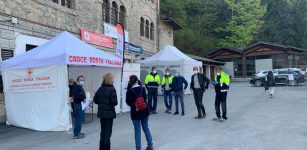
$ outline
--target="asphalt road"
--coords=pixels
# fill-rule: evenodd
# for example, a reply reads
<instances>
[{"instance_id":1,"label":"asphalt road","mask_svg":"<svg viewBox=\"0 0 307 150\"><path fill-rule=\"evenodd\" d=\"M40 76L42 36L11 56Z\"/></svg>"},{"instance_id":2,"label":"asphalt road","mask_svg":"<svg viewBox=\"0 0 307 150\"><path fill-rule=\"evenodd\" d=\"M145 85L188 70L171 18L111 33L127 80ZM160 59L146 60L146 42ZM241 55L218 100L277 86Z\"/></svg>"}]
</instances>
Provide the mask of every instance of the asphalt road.
<instances>
[{"instance_id":1,"label":"asphalt road","mask_svg":"<svg viewBox=\"0 0 307 150\"><path fill-rule=\"evenodd\" d=\"M154 145L156 150L307 150L307 85L303 85L292 87L277 86L275 96L271 99L268 94L264 92L264 88L260 87L254 87L245 82L241 83L232 83L227 102L228 112L228 121L221 123L210 120L215 117L214 102L215 93L212 87L204 94L204 102L207 113L207 118L202 120L195 120L196 111L193 96L185 96L186 112L186 116L175 116L164 113L164 106L162 98L159 99L159 107L158 114L150 116L150 128L153 135ZM86 138L78 140L74 140L70 134L63 132L40 132L3 125L0 126L0 150L94 150L98 149L100 126L99 120L95 118L94 122L88 123L84 125L82 131L86 134ZM113 129L112 142L112 150L134 150L134 133L132 123L129 114L120 114L115 120ZM143 134L142 141L145 150L146 145L146 141Z\"/></svg>"}]
</instances>

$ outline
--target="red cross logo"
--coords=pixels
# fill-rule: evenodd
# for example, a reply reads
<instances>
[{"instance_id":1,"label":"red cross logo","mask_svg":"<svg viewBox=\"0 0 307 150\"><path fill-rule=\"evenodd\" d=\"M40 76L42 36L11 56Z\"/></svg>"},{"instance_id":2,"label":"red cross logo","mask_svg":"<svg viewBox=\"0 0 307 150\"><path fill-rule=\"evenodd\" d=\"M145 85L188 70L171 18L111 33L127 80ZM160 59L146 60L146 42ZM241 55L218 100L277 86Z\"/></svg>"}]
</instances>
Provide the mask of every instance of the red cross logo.
<instances>
[{"instance_id":1,"label":"red cross logo","mask_svg":"<svg viewBox=\"0 0 307 150\"><path fill-rule=\"evenodd\" d=\"M33 70L31 69L27 69L26 74L27 72L27 76L31 77L33 73Z\"/></svg>"}]
</instances>

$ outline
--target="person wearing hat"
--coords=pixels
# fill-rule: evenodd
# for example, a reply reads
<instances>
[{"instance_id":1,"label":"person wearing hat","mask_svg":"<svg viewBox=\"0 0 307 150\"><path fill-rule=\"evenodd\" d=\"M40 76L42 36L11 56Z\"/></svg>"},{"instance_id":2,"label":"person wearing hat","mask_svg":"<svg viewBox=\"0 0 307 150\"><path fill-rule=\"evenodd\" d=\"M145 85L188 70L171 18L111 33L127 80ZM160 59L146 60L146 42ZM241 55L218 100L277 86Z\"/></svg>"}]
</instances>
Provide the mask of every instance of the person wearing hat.
<instances>
[{"instance_id":1,"label":"person wearing hat","mask_svg":"<svg viewBox=\"0 0 307 150\"><path fill-rule=\"evenodd\" d=\"M198 72L198 67L194 67L193 69L194 73L191 78L190 89L194 94L195 103L197 108L198 114L195 118L196 119L201 119L206 117L205 107L204 106L202 101L203 99L203 94L208 87L210 80L203 74Z\"/></svg>"},{"instance_id":2,"label":"person wearing hat","mask_svg":"<svg viewBox=\"0 0 307 150\"><path fill-rule=\"evenodd\" d=\"M213 84L215 85L216 98L215 99L215 107L217 118L213 118L213 120L217 120L222 122L223 121L227 120L227 110L226 103L227 93L229 89L230 79L229 75L223 71L221 67L218 67L216 70L217 74L216 72L215 80ZM222 115L221 117L220 110L220 105L222 109Z\"/></svg>"},{"instance_id":3,"label":"person wearing hat","mask_svg":"<svg viewBox=\"0 0 307 150\"><path fill-rule=\"evenodd\" d=\"M145 83L145 85L148 91L148 103L151 114L157 114L156 110L157 106L157 102L158 88L160 84L160 77L157 73L156 67L152 67L152 72L146 76Z\"/></svg>"},{"instance_id":4,"label":"person wearing hat","mask_svg":"<svg viewBox=\"0 0 307 150\"><path fill-rule=\"evenodd\" d=\"M162 87L164 95L164 101L166 108L165 114L166 113L171 114L172 104L172 85L173 77L170 73L170 69L168 67L165 71L165 74L162 78Z\"/></svg>"}]
</instances>

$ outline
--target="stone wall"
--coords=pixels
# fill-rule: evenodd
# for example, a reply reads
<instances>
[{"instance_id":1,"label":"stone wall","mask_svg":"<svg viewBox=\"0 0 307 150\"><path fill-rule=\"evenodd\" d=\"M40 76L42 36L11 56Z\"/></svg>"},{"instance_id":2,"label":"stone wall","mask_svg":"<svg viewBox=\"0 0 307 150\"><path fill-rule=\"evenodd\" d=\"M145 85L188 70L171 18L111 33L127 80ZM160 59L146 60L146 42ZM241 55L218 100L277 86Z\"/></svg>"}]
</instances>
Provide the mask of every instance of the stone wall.
<instances>
[{"instance_id":1,"label":"stone wall","mask_svg":"<svg viewBox=\"0 0 307 150\"><path fill-rule=\"evenodd\" d=\"M160 41L159 44L160 42L159 46L160 48L158 49L161 49L165 47L167 45L174 45L173 38L173 28L170 26L162 22L160 22L159 31L160 32L159 35L160 33L159 40Z\"/></svg>"},{"instance_id":2,"label":"stone wall","mask_svg":"<svg viewBox=\"0 0 307 150\"><path fill-rule=\"evenodd\" d=\"M82 28L96 32L103 33L102 6L102 0L75 0L75 9L70 9L46 0L2 0L0 3L0 23L3 24L13 25L9 22L12 16L18 18L18 23L15 27L14 31L33 36L49 39L58 33L65 30L75 34L75 35L79 36L80 32L80 28ZM153 54L157 52L157 15L158 8L152 3L146 0L110 0L110 4L115 1L120 8L121 4L125 6L127 13L126 17L127 27L126 29L129 33L129 38L130 42L144 47L146 53ZM143 17L154 23L155 29L155 40L150 40L140 36L140 18ZM1 38L1 42L7 43L6 39ZM4 44L5 47L9 47L9 44Z\"/></svg>"}]
</instances>

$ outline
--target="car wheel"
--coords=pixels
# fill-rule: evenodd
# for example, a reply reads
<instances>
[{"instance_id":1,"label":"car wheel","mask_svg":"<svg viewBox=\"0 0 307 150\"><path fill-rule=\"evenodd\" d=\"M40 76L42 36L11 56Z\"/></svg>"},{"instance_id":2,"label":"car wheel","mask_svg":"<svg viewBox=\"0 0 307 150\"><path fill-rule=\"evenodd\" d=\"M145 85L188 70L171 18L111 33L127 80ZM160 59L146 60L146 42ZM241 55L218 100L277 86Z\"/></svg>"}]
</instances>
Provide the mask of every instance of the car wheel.
<instances>
[{"instance_id":1,"label":"car wheel","mask_svg":"<svg viewBox=\"0 0 307 150\"><path fill-rule=\"evenodd\" d=\"M256 80L255 82L255 86L260 87L258 86L262 86L262 84L263 84L261 80Z\"/></svg>"}]
</instances>

